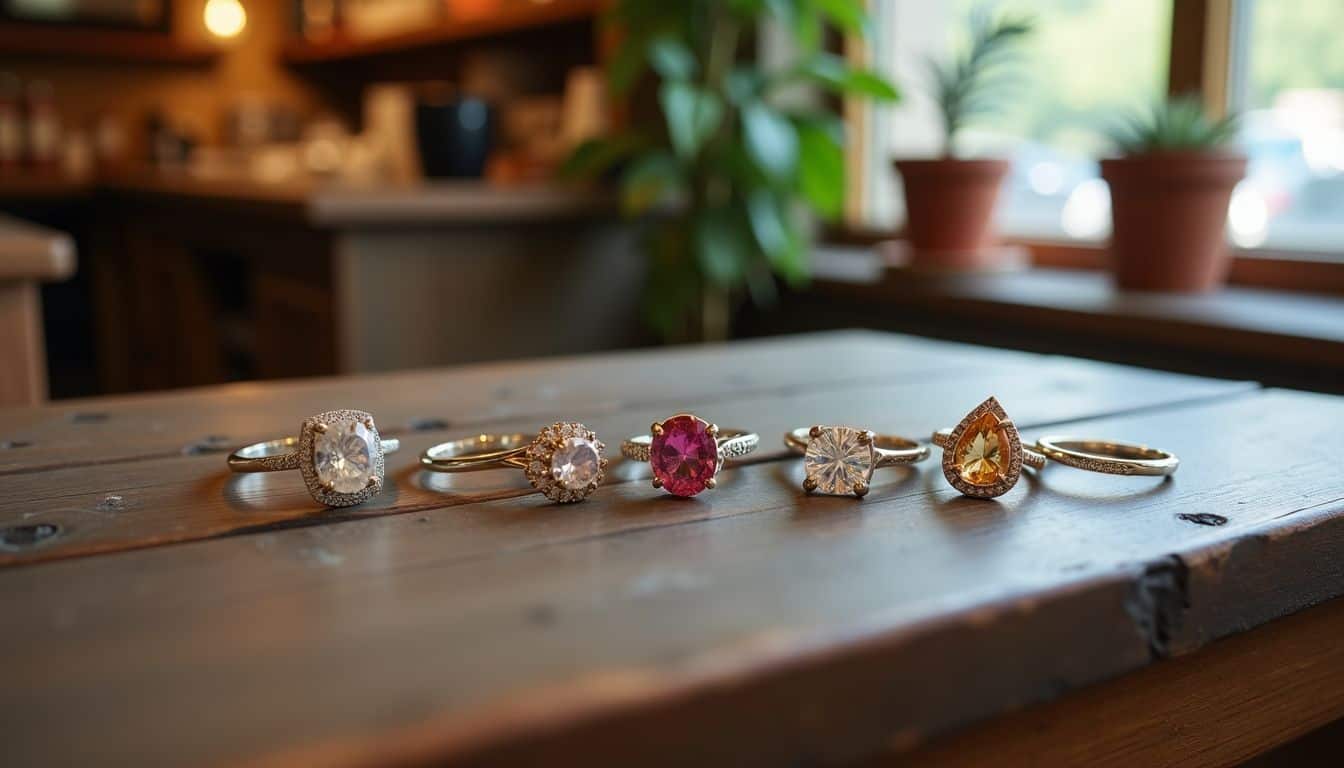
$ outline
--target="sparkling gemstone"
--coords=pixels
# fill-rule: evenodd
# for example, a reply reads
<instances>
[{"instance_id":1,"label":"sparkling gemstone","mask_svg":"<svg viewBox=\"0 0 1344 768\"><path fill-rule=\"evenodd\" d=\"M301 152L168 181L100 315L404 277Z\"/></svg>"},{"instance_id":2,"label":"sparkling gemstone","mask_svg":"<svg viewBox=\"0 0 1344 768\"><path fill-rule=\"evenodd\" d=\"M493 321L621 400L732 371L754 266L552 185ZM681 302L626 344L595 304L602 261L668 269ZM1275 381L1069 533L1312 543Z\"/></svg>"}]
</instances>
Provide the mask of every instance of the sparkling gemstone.
<instances>
[{"instance_id":1,"label":"sparkling gemstone","mask_svg":"<svg viewBox=\"0 0 1344 768\"><path fill-rule=\"evenodd\" d=\"M569 490L580 490L585 488L599 475L601 458L599 450L593 441L580 437L570 437L563 440L562 445L553 452L551 463L551 474L558 485Z\"/></svg>"},{"instance_id":2,"label":"sparkling gemstone","mask_svg":"<svg viewBox=\"0 0 1344 768\"><path fill-rule=\"evenodd\" d=\"M700 493L715 476L718 466L718 452L716 439L708 433L706 423L692 416L682 415L663 421L661 434L653 435L650 448L650 463L654 476L661 482L664 489L677 496L689 497Z\"/></svg>"},{"instance_id":3,"label":"sparkling gemstone","mask_svg":"<svg viewBox=\"0 0 1344 768\"><path fill-rule=\"evenodd\" d=\"M1009 457L1007 438L1000 426L1000 419L994 414L987 411L968 425L955 446L955 469L963 480L974 485L985 486L993 485L1001 479L1007 471Z\"/></svg>"},{"instance_id":4,"label":"sparkling gemstone","mask_svg":"<svg viewBox=\"0 0 1344 768\"><path fill-rule=\"evenodd\" d=\"M347 421L327 424L326 430L317 434L314 444L314 464L319 481L339 493L355 493L365 488L374 471L374 461L377 451L374 432L360 421L351 419Z\"/></svg>"},{"instance_id":5,"label":"sparkling gemstone","mask_svg":"<svg viewBox=\"0 0 1344 768\"><path fill-rule=\"evenodd\" d=\"M846 427L823 427L818 435L810 438L804 456L804 465L807 477L815 481L817 491L830 494L852 494L856 485L866 485L871 477L875 458L871 443L861 440L862 430Z\"/></svg>"}]
</instances>

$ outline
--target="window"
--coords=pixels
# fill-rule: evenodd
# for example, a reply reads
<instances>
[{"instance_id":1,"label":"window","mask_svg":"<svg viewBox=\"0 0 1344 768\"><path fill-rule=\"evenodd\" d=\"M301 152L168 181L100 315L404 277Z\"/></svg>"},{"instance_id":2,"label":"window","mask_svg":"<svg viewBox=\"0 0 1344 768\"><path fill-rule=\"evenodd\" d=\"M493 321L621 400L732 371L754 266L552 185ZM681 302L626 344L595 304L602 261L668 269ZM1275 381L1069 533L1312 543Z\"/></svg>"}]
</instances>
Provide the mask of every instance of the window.
<instances>
[{"instance_id":1,"label":"window","mask_svg":"<svg viewBox=\"0 0 1344 768\"><path fill-rule=\"evenodd\" d=\"M1173 0L954 0L945 4L913 0L875 0L874 64L902 85L904 98L898 107L866 114L867 151L861 183L862 223L883 228L903 220L900 186L890 165L891 157L937 154L941 127L928 90L928 56L943 56L962 43L967 19L975 8L1034 16L1038 26L1024 53L1019 83L1002 118L974 127L958 145L959 154L1009 156L1014 164L997 212L1002 233L1025 238L1094 241L1109 234L1109 191L1098 175L1096 159L1107 151L1105 131L1116 120L1149 107L1168 93ZM1344 250L1344 48L1337 41L1344 24L1344 3L1339 0L1229 0L1231 24L1205 33L1222 36L1227 82L1227 92L1216 95L1243 115L1241 143L1250 160L1247 179L1237 188L1230 207L1229 236L1237 246L1327 252Z\"/></svg>"},{"instance_id":2,"label":"window","mask_svg":"<svg viewBox=\"0 0 1344 768\"><path fill-rule=\"evenodd\" d=\"M1231 208L1230 229L1233 242L1244 247L1264 246L1284 250L1338 251L1344 248L1344 48L1338 41L1344 26L1344 4L1338 0L1240 0L1234 7L1229 91L1232 107L1243 114L1242 146L1250 160L1247 178L1236 190Z\"/></svg>"}]
</instances>

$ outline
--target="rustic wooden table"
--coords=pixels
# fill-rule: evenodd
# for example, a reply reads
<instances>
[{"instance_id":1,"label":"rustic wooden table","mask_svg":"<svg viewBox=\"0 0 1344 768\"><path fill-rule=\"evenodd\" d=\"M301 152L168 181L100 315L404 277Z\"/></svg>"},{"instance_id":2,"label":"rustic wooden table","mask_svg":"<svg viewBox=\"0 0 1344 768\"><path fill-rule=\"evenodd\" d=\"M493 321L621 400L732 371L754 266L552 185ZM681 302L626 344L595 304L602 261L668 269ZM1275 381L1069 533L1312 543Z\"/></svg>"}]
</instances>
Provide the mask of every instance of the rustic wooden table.
<instances>
[{"instance_id":1,"label":"rustic wooden table","mask_svg":"<svg viewBox=\"0 0 1344 768\"><path fill-rule=\"evenodd\" d=\"M1344 481L1338 452L1344 400L1239 383L852 331L707 347L76 402L0 413L0 652L7 663L0 695L0 763L22 764L276 763L350 765L418 762L787 765L859 762L1039 763L1228 765L1344 715L1344 610L1326 601L1344 592ZM807 422L850 423L917 436L949 424L993 392L1031 440L1042 429L1149 442L1179 453L1184 463L1175 478L1115 478L1053 465L995 502L960 498L933 464L877 473L868 499L806 498L778 435ZM725 472L718 490L685 501L650 488L646 468L613 461L610 484L581 505L550 506L508 471L432 477L415 469L418 452L435 441L483 430L533 430L555 418L582 419L612 444L681 409L762 433L764 443L749 465ZM337 511L315 508L296 473L230 477L223 458L232 446L293 431L305 415L344 406L368 409L405 448L388 458L389 489L366 505Z\"/></svg>"}]
</instances>

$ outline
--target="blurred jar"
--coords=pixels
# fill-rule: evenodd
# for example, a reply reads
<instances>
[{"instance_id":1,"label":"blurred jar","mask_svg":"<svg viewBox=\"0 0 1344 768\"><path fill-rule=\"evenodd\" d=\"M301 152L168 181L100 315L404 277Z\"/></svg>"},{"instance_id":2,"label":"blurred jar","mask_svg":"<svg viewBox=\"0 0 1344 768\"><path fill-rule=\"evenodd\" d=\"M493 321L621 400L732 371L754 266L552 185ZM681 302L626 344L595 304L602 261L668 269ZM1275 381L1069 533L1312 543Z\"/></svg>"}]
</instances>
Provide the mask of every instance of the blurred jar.
<instances>
[{"instance_id":1,"label":"blurred jar","mask_svg":"<svg viewBox=\"0 0 1344 768\"><path fill-rule=\"evenodd\" d=\"M60 119L54 100L54 90L49 82L36 80L29 83L27 90L27 149L30 164L37 168L50 169L57 167L61 158Z\"/></svg>"}]
</instances>

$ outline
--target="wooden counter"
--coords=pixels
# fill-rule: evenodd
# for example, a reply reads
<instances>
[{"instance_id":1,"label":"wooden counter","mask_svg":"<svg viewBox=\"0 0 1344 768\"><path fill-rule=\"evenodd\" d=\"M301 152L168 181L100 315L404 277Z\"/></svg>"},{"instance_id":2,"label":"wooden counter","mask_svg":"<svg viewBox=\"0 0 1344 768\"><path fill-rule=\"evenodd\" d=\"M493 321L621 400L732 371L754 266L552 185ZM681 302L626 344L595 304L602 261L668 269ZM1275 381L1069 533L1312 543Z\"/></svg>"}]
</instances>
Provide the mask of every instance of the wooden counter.
<instances>
[{"instance_id":1,"label":"wooden counter","mask_svg":"<svg viewBox=\"0 0 1344 768\"><path fill-rule=\"evenodd\" d=\"M89 299L96 308L95 334L101 392L142 391L231 381L380 371L547 354L582 353L646 343L639 309L645 268L634 227L624 224L610 195L544 184L499 187L479 182L439 182L394 186L356 186L299 182L272 183L161 172L114 175L71 192L83 213L62 215L81 220ZM35 188L30 183L14 190L21 198Z\"/></svg>"},{"instance_id":2,"label":"wooden counter","mask_svg":"<svg viewBox=\"0 0 1344 768\"><path fill-rule=\"evenodd\" d=\"M949 760L1011 755L1018 764L1227 766L1344 715L1344 663L1337 649L1344 581L1344 487L1331 446L1344 416L1344 400L1240 383L854 331L693 348L94 400L6 412L0 423L0 607L7 620L0 644L8 672L0 697L7 763L146 763L787 766L901 760L923 745ZM805 497L799 461L786 457L778 435L806 422L850 423L917 436L949 423L993 392L1030 440L1044 429L1149 442L1178 453L1182 468L1172 479L1101 476L1052 465L995 502L961 498L946 485L935 463L878 472L867 499ZM611 445L682 409L764 435L749 464L725 471L716 490L686 501L649 488L646 468L614 460L608 484L580 505L547 505L510 471L434 477L417 471L416 455L434 442L484 431L531 431L556 418L584 420ZM405 447L388 458L388 488L368 504L339 511L316 508L293 473L230 477L223 464L230 447L294 430L303 417L331 407L366 407Z\"/></svg>"}]
</instances>

